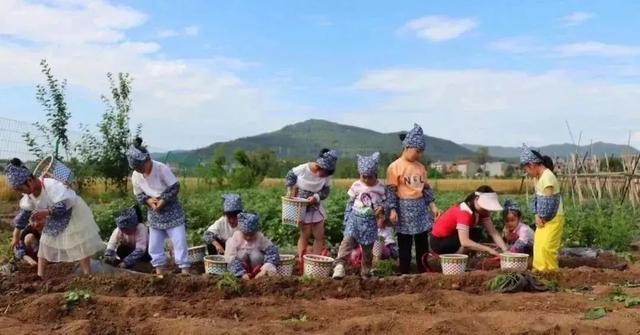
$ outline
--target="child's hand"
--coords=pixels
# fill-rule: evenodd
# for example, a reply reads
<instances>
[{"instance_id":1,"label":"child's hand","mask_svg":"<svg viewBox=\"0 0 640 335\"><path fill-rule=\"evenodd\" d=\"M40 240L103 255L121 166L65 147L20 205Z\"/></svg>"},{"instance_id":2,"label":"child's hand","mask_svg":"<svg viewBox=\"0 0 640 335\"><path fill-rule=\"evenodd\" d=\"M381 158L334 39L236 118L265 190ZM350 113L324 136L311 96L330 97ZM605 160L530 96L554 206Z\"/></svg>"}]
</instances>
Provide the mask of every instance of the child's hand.
<instances>
[{"instance_id":1,"label":"child's hand","mask_svg":"<svg viewBox=\"0 0 640 335\"><path fill-rule=\"evenodd\" d=\"M122 262L117 266L120 268L125 269L127 268L126 263Z\"/></svg>"},{"instance_id":2,"label":"child's hand","mask_svg":"<svg viewBox=\"0 0 640 335\"><path fill-rule=\"evenodd\" d=\"M157 199L152 197L148 199L147 199L146 203L152 210L156 210L157 203Z\"/></svg>"},{"instance_id":3,"label":"child's hand","mask_svg":"<svg viewBox=\"0 0 640 335\"><path fill-rule=\"evenodd\" d=\"M251 278L249 274L245 274L242 276L242 280L248 281L252 279Z\"/></svg>"},{"instance_id":4,"label":"child's hand","mask_svg":"<svg viewBox=\"0 0 640 335\"><path fill-rule=\"evenodd\" d=\"M535 218L535 223L537 227L542 228L543 228L546 223L546 221L538 215L536 215Z\"/></svg>"},{"instance_id":5,"label":"child's hand","mask_svg":"<svg viewBox=\"0 0 640 335\"><path fill-rule=\"evenodd\" d=\"M166 201L163 199L157 199L156 206L155 210L158 211L165 207L166 205Z\"/></svg>"},{"instance_id":6,"label":"child's hand","mask_svg":"<svg viewBox=\"0 0 640 335\"><path fill-rule=\"evenodd\" d=\"M38 210L40 211L35 211L31 216L31 221L35 222L44 221L44 220L49 214L50 213L46 210Z\"/></svg>"},{"instance_id":7,"label":"child's hand","mask_svg":"<svg viewBox=\"0 0 640 335\"><path fill-rule=\"evenodd\" d=\"M310 205L314 205L318 203L317 198L314 196L312 196L306 199L308 200Z\"/></svg>"},{"instance_id":8,"label":"child's hand","mask_svg":"<svg viewBox=\"0 0 640 335\"><path fill-rule=\"evenodd\" d=\"M433 205L431 209L433 216L434 220L436 220L440 217L441 213L438 207L434 205Z\"/></svg>"},{"instance_id":9,"label":"child's hand","mask_svg":"<svg viewBox=\"0 0 640 335\"><path fill-rule=\"evenodd\" d=\"M396 209L391 209L391 211L389 217L390 222L395 225L396 224L398 223L398 217Z\"/></svg>"}]
</instances>

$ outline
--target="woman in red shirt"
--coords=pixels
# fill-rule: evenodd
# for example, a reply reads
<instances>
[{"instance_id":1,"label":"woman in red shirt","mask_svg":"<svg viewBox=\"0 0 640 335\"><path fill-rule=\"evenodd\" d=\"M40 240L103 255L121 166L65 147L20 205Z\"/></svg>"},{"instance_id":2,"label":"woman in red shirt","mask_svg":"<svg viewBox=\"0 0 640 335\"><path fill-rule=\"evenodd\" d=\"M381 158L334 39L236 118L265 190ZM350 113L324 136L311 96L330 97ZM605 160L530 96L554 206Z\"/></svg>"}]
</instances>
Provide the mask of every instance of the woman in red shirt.
<instances>
[{"instance_id":1,"label":"woman in red shirt","mask_svg":"<svg viewBox=\"0 0 640 335\"><path fill-rule=\"evenodd\" d=\"M493 255L500 255L497 251L487 246L478 243L481 237L481 232L478 223L482 224L484 228L501 250L507 250L507 246L496 229L491 219L490 212L495 211L502 211L502 207L499 202L497 195L490 186L482 185L473 193L469 194L463 202L455 204L451 207L434 223L430 237L430 245L432 250L438 254L463 253L468 250L483 251L487 252Z\"/></svg>"}]
</instances>

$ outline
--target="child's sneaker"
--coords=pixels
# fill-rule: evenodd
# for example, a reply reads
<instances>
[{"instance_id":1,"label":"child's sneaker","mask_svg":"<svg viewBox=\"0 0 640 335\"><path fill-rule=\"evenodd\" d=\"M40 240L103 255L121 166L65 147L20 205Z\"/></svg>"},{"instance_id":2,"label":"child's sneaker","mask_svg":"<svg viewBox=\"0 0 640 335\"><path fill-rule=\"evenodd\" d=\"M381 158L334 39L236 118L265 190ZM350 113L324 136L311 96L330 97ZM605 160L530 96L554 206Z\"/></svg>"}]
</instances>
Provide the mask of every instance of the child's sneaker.
<instances>
[{"instance_id":1,"label":"child's sneaker","mask_svg":"<svg viewBox=\"0 0 640 335\"><path fill-rule=\"evenodd\" d=\"M341 279L345 277L345 272L344 265L340 263L336 265L333 272L333 279Z\"/></svg>"}]
</instances>

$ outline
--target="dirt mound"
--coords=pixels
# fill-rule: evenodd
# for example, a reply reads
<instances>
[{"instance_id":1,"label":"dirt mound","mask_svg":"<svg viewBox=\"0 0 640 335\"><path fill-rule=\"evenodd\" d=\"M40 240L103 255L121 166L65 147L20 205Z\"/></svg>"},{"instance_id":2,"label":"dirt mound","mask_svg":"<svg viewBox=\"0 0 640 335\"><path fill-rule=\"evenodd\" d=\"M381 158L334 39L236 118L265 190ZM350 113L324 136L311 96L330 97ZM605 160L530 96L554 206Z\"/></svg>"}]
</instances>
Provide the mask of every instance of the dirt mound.
<instances>
[{"instance_id":1,"label":"dirt mound","mask_svg":"<svg viewBox=\"0 0 640 335\"><path fill-rule=\"evenodd\" d=\"M302 333L339 334L602 334L636 334L640 326L640 308L627 308L606 298L616 285L635 283L640 277L640 268L636 266L624 271L581 267L544 275L544 279L559 286L559 292L537 293L497 294L487 291L484 283L500 271L476 271L457 276L430 274L363 280L356 276L337 281L329 279L265 278L233 287L218 287L217 277L199 275L191 276L169 275L161 279L151 275L107 274L75 277L66 265L53 265L60 277L47 281L36 281L34 269L23 269L14 276L3 277L0 281L0 325L1 333L24 334L209 334L213 331L231 334L298 334ZM92 292L92 297L73 308L64 308L64 293L72 289L83 289ZM603 305L610 311L604 318L592 321L582 319L587 309ZM630 288L628 294L640 295L640 289Z\"/></svg>"}]
</instances>

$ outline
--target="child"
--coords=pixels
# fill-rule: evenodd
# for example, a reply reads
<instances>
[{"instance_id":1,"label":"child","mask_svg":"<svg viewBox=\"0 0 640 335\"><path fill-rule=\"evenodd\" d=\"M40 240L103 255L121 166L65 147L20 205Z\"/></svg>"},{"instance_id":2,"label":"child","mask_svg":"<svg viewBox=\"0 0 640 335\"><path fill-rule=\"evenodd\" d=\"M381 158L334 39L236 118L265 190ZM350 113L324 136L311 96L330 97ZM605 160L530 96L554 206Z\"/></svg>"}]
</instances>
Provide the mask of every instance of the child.
<instances>
[{"instance_id":1,"label":"child","mask_svg":"<svg viewBox=\"0 0 640 335\"><path fill-rule=\"evenodd\" d=\"M373 245L377 238L377 219L382 213L382 208L385 197L385 187L377 178L377 167L380 154L377 152L370 156L358 156L357 163L360 180L354 182L348 191L349 199L346 206L344 220L345 227L343 240L340 245L333 274L334 279L344 278L345 274L344 265L358 242L362 250L361 277L366 278L370 276L373 257L372 251Z\"/></svg>"},{"instance_id":2,"label":"child","mask_svg":"<svg viewBox=\"0 0 640 335\"><path fill-rule=\"evenodd\" d=\"M134 171L131 177L134 195L139 203L149 207L148 215L149 229L149 253L151 257L151 262L158 275L162 275L165 271L167 260L164 248L164 242L168 237L171 241L176 263L184 274L190 274L190 264L188 252L185 223L185 215L178 199L180 185L176 177L166 165L151 159L148 152L142 145L142 139L137 138L134 146L130 148L127 155L129 164Z\"/></svg>"},{"instance_id":3,"label":"child","mask_svg":"<svg viewBox=\"0 0 640 335\"><path fill-rule=\"evenodd\" d=\"M514 201L507 199L504 204L503 217L505 224L503 231L503 235L508 245L508 249L510 252L532 254L534 242L534 231L527 225L521 221L522 217L520 206Z\"/></svg>"},{"instance_id":4,"label":"child","mask_svg":"<svg viewBox=\"0 0 640 335\"><path fill-rule=\"evenodd\" d=\"M20 204L21 210L16 227L24 224L24 218L29 217L37 226L42 227L42 233L38 247L38 268L37 273L40 278L44 278L47 262L71 262L80 261L82 271L86 274L90 273L90 257L96 253L103 250L104 246L99 234L99 229L94 220L93 214L82 198L62 182L51 178L36 179L29 169L25 167L19 159L13 158L5 169L6 179L11 188L23 194Z\"/></svg>"},{"instance_id":5,"label":"child","mask_svg":"<svg viewBox=\"0 0 640 335\"><path fill-rule=\"evenodd\" d=\"M309 200L309 205L303 222L300 227L301 231L297 246L298 256L301 261L307 247L309 239L312 234L314 238L313 249L313 254L321 254L324 244L324 222L327 214L321 202L328 197L330 192L331 177L335 170L338 157L335 151L327 149L322 149L316 161L303 164L296 167L289 171L286 177L287 196L292 197L304 198Z\"/></svg>"},{"instance_id":6,"label":"child","mask_svg":"<svg viewBox=\"0 0 640 335\"><path fill-rule=\"evenodd\" d=\"M37 266L37 255L39 247L39 241L41 236L43 225L34 224L30 224L20 231L18 246L15 247L14 252L15 257L17 260L21 260L25 262L31 266Z\"/></svg>"},{"instance_id":7,"label":"child","mask_svg":"<svg viewBox=\"0 0 640 335\"><path fill-rule=\"evenodd\" d=\"M149 262L151 259L147 252L148 240L148 231L146 226L142 223L143 219L140 210L137 206L129 208L120 214L116 219L117 226L109 239L105 253L105 262L121 268L131 268L140 262Z\"/></svg>"},{"instance_id":8,"label":"child","mask_svg":"<svg viewBox=\"0 0 640 335\"><path fill-rule=\"evenodd\" d=\"M401 156L388 167L387 176L387 198L390 211L389 219L392 224L397 224L396 228L399 248L399 269L402 274L408 274L410 270L412 250L412 245L415 241L416 262L419 273L425 271L421 258L428 250L428 232L431 228L434 218L439 216L439 210L435 204L434 193L427 181L427 169L419 161L424 152L425 142L422 129L419 125L415 124L413 129L404 136L400 136L403 142L403 150Z\"/></svg>"},{"instance_id":9,"label":"child","mask_svg":"<svg viewBox=\"0 0 640 335\"><path fill-rule=\"evenodd\" d=\"M264 276L275 275L277 270L276 266L280 263L279 251L277 247L259 231L259 218L256 214L250 213L240 213L238 216L238 229L228 241L224 255L227 262L229 271L237 277L247 280Z\"/></svg>"},{"instance_id":10,"label":"child","mask_svg":"<svg viewBox=\"0 0 640 335\"><path fill-rule=\"evenodd\" d=\"M528 175L537 179L535 186L535 195L532 200L532 209L535 214L535 221L537 228L535 232L535 239L533 255L533 268L538 271L550 271L559 269L558 260L558 253L561 243L561 239L565 222L565 218L562 199L560 192L560 185L553 171L554 167L552 159L548 156L541 155L538 151L532 150L524 145L520 159L521 165L525 168Z\"/></svg>"},{"instance_id":11,"label":"child","mask_svg":"<svg viewBox=\"0 0 640 335\"><path fill-rule=\"evenodd\" d=\"M210 255L223 255L225 252L225 246L227 241L238 229L238 214L243 211L243 207L240 195L233 193L222 194L223 200L223 210L224 216L220 218L211 225L203 235L203 239L207 247L208 253Z\"/></svg>"}]
</instances>

